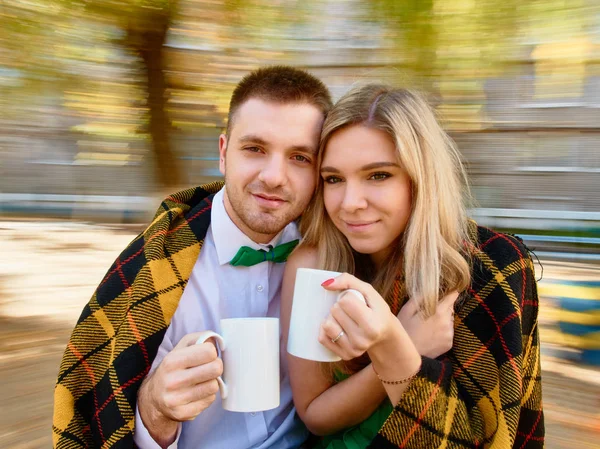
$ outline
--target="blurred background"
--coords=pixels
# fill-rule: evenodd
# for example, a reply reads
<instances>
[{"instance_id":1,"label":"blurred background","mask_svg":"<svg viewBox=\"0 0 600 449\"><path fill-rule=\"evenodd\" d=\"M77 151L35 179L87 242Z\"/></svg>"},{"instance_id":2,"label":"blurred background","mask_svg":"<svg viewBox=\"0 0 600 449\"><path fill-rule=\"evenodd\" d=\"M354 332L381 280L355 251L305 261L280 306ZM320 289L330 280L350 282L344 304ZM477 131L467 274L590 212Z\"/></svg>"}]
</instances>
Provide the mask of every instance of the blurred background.
<instances>
[{"instance_id":1,"label":"blurred background","mask_svg":"<svg viewBox=\"0 0 600 449\"><path fill-rule=\"evenodd\" d=\"M0 3L0 361L0 448L42 448L51 445L52 392L60 358L77 317L112 261L150 218L161 197L177 189L219 178L217 138L225 123L230 92L244 74L261 65L288 64L308 69L330 87L336 99L357 81L374 80L423 89L430 94L443 121L465 158L477 203L470 213L479 223L520 235L535 254L541 302L544 401L548 448L593 448L600 437L600 28L600 0L374 0L234 1L194 0L6 0Z\"/></svg>"}]
</instances>

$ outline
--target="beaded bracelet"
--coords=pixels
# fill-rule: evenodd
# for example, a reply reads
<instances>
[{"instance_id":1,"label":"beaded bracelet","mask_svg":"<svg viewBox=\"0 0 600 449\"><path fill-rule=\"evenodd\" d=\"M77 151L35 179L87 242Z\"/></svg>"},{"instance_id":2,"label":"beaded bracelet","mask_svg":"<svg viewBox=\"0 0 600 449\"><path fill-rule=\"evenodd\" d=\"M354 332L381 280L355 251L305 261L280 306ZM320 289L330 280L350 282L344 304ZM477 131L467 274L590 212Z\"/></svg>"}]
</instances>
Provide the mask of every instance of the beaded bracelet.
<instances>
[{"instance_id":1,"label":"beaded bracelet","mask_svg":"<svg viewBox=\"0 0 600 449\"><path fill-rule=\"evenodd\" d=\"M408 383L416 377L421 368L421 363L419 363L419 365L417 369L414 373L407 377L399 380L390 381L382 379L375 369L374 365L372 363L371 365L374 372L380 381L385 384L396 385Z\"/></svg>"}]
</instances>

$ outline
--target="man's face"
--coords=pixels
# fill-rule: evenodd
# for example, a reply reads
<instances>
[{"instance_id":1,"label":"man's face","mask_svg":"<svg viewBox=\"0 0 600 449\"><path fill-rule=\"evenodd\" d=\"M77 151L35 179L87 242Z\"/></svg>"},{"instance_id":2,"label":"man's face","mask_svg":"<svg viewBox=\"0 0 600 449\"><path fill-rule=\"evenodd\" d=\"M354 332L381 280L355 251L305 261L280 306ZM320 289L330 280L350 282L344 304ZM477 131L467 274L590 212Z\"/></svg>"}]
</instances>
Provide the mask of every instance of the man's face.
<instances>
[{"instance_id":1,"label":"man's face","mask_svg":"<svg viewBox=\"0 0 600 449\"><path fill-rule=\"evenodd\" d=\"M225 175L225 207L231 219L242 231L256 242L265 243L269 241L289 223L301 215L312 197L316 184L316 155L324 115L317 107L304 103L279 104L251 98L240 106L234 116L229 136L220 135L220 171Z\"/></svg>"}]
</instances>

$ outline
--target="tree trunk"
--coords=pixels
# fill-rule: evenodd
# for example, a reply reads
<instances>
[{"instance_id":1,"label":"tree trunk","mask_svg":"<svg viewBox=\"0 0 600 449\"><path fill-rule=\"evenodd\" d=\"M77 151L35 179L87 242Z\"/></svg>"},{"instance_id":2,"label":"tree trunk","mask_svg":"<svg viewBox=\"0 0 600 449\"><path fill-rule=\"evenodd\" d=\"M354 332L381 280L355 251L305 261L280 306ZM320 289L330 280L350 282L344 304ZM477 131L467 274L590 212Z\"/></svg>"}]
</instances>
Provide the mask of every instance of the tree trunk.
<instances>
[{"instance_id":1,"label":"tree trunk","mask_svg":"<svg viewBox=\"0 0 600 449\"><path fill-rule=\"evenodd\" d=\"M147 103L149 111L149 132L151 140L151 149L155 160L156 172L156 177L161 187L175 187L181 185L183 181L183 175L175 153L171 145L170 137L172 128L166 108L167 103L166 92L165 62L163 48L170 23L169 14L159 13L152 17L152 25L136 30L130 27L128 31L128 43L140 56L144 64L148 92Z\"/></svg>"}]
</instances>

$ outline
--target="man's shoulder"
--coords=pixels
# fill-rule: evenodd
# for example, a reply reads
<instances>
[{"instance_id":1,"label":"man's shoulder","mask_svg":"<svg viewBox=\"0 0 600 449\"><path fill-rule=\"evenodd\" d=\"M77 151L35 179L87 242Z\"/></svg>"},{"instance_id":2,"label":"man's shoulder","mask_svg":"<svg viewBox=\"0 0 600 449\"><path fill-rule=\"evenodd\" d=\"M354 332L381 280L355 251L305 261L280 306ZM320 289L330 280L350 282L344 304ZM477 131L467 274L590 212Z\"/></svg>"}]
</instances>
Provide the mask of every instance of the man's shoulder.
<instances>
[{"instance_id":1,"label":"man's shoulder","mask_svg":"<svg viewBox=\"0 0 600 449\"><path fill-rule=\"evenodd\" d=\"M178 209L185 213L195 209L200 204L208 198L212 196L222 189L224 185L224 182L219 181L201 185L181 190L166 196L161 202L156 214L163 213L167 210L173 210Z\"/></svg>"},{"instance_id":2,"label":"man's shoulder","mask_svg":"<svg viewBox=\"0 0 600 449\"><path fill-rule=\"evenodd\" d=\"M211 199L223 186L224 182L214 182L178 191L165 197L161 202L157 209L151 222L141 234L146 240L165 233L172 234L185 234L191 231L197 240L201 240L205 237L210 221L212 203Z\"/></svg>"}]
</instances>

